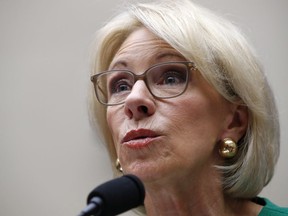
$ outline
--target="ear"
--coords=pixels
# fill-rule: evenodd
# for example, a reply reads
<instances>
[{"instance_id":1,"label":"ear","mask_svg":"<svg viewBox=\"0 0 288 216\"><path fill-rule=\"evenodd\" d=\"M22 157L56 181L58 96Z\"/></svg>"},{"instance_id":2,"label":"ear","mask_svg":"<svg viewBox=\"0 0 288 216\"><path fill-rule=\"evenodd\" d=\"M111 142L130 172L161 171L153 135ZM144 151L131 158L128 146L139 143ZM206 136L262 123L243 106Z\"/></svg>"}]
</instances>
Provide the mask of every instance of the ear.
<instances>
[{"instance_id":1,"label":"ear","mask_svg":"<svg viewBox=\"0 0 288 216\"><path fill-rule=\"evenodd\" d=\"M237 142L243 137L247 130L248 126L249 115L248 111L247 106L242 105L232 104L231 111L231 112L228 116L223 133L220 138L222 140L226 138L230 138L236 142Z\"/></svg>"}]
</instances>

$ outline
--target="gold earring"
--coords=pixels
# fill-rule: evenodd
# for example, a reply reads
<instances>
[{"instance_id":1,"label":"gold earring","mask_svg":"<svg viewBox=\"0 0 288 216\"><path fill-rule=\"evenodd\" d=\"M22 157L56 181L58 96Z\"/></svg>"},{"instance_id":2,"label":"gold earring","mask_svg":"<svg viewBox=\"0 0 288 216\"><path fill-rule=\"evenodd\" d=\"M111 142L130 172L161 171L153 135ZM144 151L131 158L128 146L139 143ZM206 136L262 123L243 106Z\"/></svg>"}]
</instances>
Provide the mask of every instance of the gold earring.
<instances>
[{"instance_id":1,"label":"gold earring","mask_svg":"<svg viewBox=\"0 0 288 216\"><path fill-rule=\"evenodd\" d=\"M121 166L119 158L116 159L116 163L115 166L116 164L116 168L119 172L123 173L123 170Z\"/></svg>"},{"instance_id":2,"label":"gold earring","mask_svg":"<svg viewBox=\"0 0 288 216\"><path fill-rule=\"evenodd\" d=\"M226 138L220 143L219 154L224 158L232 158L236 155L238 148L237 144L231 139L230 138Z\"/></svg>"}]
</instances>

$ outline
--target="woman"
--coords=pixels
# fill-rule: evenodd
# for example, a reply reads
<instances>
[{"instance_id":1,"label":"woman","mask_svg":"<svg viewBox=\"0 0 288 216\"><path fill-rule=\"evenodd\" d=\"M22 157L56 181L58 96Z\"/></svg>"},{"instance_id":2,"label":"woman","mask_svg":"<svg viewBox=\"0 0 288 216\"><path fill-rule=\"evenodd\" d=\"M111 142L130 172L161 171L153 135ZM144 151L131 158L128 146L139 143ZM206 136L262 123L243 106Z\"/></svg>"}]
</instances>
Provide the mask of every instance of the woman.
<instances>
[{"instance_id":1,"label":"woman","mask_svg":"<svg viewBox=\"0 0 288 216\"><path fill-rule=\"evenodd\" d=\"M93 59L93 75L91 79L94 84L97 100L93 104L94 114L104 136L112 161L117 161L117 172L130 173L138 176L145 184L146 196L144 204L147 215L288 215L287 209L276 207L266 199L256 197L272 177L279 151L279 126L277 112L271 91L257 59L246 40L231 23L186 0L176 1L172 0L134 5L111 21L99 31Z\"/></svg>"}]
</instances>

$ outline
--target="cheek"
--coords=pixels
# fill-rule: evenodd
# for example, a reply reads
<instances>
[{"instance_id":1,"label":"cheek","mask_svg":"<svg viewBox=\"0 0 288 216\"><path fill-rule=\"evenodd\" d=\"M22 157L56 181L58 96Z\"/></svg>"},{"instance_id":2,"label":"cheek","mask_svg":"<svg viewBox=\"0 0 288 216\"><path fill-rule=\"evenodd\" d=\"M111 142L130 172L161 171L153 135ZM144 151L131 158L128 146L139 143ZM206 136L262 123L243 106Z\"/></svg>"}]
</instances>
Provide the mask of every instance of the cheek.
<instances>
[{"instance_id":1,"label":"cheek","mask_svg":"<svg viewBox=\"0 0 288 216\"><path fill-rule=\"evenodd\" d=\"M223 116L224 107L221 103L217 97L210 98L200 92L197 95L194 91L194 94L186 97L179 103L175 106L175 110L171 116L173 120L175 131L179 131L179 135L184 133L188 139L193 139L198 142L208 142L212 144L215 143L219 136L222 126L224 115ZM179 127L185 127L181 130L179 130Z\"/></svg>"},{"instance_id":2,"label":"cheek","mask_svg":"<svg viewBox=\"0 0 288 216\"><path fill-rule=\"evenodd\" d=\"M170 122L172 126L171 129L173 135L170 140L172 146L174 158L178 158L179 163L184 167L188 169L192 167L201 167L205 164L212 161L215 150L215 146L219 135L219 130L217 126L217 122L212 114L213 110L210 111L206 104L199 101L200 102L196 104L188 103L184 103L180 113L172 118Z\"/></svg>"},{"instance_id":3,"label":"cheek","mask_svg":"<svg viewBox=\"0 0 288 216\"><path fill-rule=\"evenodd\" d=\"M122 115L118 114L121 112L118 110L114 108L116 107L108 107L106 117L108 126L114 142L114 144L119 142L119 134L120 130L118 129L122 128L122 125L124 121L124 114ZM116 145L115 147L118 153L117 147Z\"/></svg>"}]
</instances>

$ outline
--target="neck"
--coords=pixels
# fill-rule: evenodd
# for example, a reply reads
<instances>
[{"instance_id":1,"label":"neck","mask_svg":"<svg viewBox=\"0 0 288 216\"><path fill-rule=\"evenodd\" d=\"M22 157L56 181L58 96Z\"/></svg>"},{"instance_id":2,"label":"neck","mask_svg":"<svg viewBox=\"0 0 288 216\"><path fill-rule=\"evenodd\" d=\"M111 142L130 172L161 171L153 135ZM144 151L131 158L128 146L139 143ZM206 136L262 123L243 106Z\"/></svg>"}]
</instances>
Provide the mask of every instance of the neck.
<instances>
[{"instance_id":1,"label":"neck","mask_svg":"<svg viewBox=\"0 0 288 216\"><path fill-rule=\"evenodd\" d=\"M182 181L178 176L177 181L170 180L170 182L154 182L151 184L145 185L146 190L146 194L145 205L148 216L173 215L213 215L208 213L211 209L219 209L222 202L219 200L224 200L223 196L212 183L212 185L207 184L211 178L207 178L203 180L199 180L200 185L195 182L196 180L191 179L191 182L187 182L185 177ZM162 185L168 185L166 187ZM215 208L215 205L219 206ZM213 185L214 188L210 187Z\"/></svg>"},{"instance_id":2,"label":"neck","mask_svg":"<svg viewBox=\"0 0 288 216\"><path fill-rule=\"evenodd\" d=\"M205 175L201 176L197 175L197 178L189 177L186 176L181 179L179 176L175 177L176 182L171 177L168 181L166 177L164 181L150 182L145 185L146 190L145 207L148 216L167 216L171 215L175 216L179 215L183 216L194 215L203 215L207 216L212 215L216 216L235 215L258 215L261 209L260 207L250 201L238 200L225 196L220 182L220 176L215 175L215 172L208 172L213 174L209 176ZM191 179L191 181L187 183L187 179Z\"/></svg>"}]
</instances>

